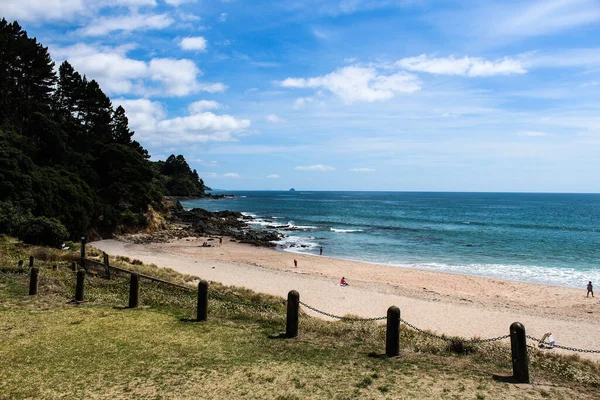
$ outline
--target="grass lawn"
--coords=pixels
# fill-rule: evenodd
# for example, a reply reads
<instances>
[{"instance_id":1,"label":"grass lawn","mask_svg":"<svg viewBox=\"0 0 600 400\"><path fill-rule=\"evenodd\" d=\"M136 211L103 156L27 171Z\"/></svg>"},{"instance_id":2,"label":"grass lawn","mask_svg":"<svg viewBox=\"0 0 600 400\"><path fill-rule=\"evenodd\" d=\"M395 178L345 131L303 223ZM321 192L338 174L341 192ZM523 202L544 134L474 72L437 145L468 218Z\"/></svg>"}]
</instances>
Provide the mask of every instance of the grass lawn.
<instances>
[{"instance_id":1,"label":"grass lawn","mask_svg":"<svg viewBox=\"0 0 600 400\"><path fill-rule=\"evenodd\" d=\"M141 300L144 305L138 309L126 309L127 286L92 277L87 283L87 302L79 305L69 302L73 292L73 274L65 267L51 268L57 264L68 265L66 257L36 261L46 279L41 279L39 296L27 296L26 277L10 273L19 258L36 249L5 244L0 247L5 272L16 280L0 277L0 399L91 399L162 398L219 399L355 399L596 399L600 398L600 366L576 357L562 357L533 351L531 365L534 385L516 385L494 377L511 376L510 351L506 343L483 345L471 348L464 354L457 354L444 343L402 327L402 358L390 359L381 356L385 349L385 327L372 323L327 322L304 316L300 322L300 336L296 339L283 339L279 336L285 329L285 307L255 308L211 299L208 322L193 322L195 295L158 287L142 289ZM210 285L230 297L245 301L272 302L275 298L241 289ZM173 281L184 282L191 278L172 275ZM135 268L136 263L120 260L126 267Z\"/></svg>"}]
</instances>

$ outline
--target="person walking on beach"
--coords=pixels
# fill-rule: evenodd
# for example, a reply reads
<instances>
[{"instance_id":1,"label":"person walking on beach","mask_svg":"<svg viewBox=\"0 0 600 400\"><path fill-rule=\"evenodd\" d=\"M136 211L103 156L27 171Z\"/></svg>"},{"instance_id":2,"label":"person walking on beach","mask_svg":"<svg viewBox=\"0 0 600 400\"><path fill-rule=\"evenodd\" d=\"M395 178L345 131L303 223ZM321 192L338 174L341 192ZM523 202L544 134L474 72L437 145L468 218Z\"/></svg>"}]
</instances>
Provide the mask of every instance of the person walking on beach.
<instances>
[{"instance_id":1,"label":"person walking on beach","mask_svg":"<svg viewBox=\"0 0 600 400\"><path fill-rule=\"evenodd\" d=\"M297 267L297 260L295 259L292 261L294 262L294 266Z\"/></svg>"},{"instance_id":2,"label":"person walking on beach","mask_svg":"<svg viewBox=\"0 0 600 400\"><path fill-rule=\"evenodd\" d=\"M323 253L323 249L324 248L320 247L320 255L324 254Z\"/></svg>"},{"instance_id":3,"label":"person walking on beach","mask_svg":"<svg viewBox=\"0 0 600 400\"><path fill-rule=\"evenodd\" d=\"M592 297L594 297L593 288L592 282L590 280L587 286L587 296L585 297L589 297L590 292L592 295Z\"/></svg>"}]
</instances>

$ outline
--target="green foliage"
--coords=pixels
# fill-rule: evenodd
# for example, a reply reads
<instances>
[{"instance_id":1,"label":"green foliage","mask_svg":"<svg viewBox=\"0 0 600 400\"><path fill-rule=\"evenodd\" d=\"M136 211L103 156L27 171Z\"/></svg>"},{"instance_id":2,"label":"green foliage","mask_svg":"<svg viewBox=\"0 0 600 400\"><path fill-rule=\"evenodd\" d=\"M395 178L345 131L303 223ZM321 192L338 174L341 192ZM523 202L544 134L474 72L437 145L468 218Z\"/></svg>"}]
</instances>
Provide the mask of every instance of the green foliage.
<instances>
[{"instance_id":1,"label":"green foliage","mask_svg":"<svg viewBox=\"0 0 600 400\"><path fill-rule=\"evenodd\" d=\"M75 239L91 230L107 236L120 226L143 227L148 224L144 215L150 205L159 210L163 194L182 196L204 196L205 186L196 171L191 171L183 156L172 156L165 162L151 163L148 151L132 138L134 134L129 128L125 109L119 106L115 109L96 81L90 80L78 73L66 60L59 66L57 76L48 51L15 22L9 23L3 18L0 23L0 140L0 233L17 234L33 242L54 243L62 233L61 227L66 228L71 239ZM22 221L45 216L47 220L37 220L36 231L29 230L16 232ZM60 221L60 227L53 222Z\"/></svg>"},{"instance_id":2,"label":"green foliage","mask_svg":"<svg viewBox=\"0 0 600 400\"><path fill-rule=\"evenodd\" d=\"M49 246L59 248L68 235L66 228L57 219L42 217L34 217L32 218L25 219L17 226L16 230L19 238L25 242L31 244Z\"/></svg>"},{"instance_id":3,"label":"green foliage","mask_svg":"<svg viewBox=\"0 0 600 400\"><path fill-rule=\"evenodd\" d=\"M129 226L142 228L148 225L148 221L147 217L143 214L135 214L130 210L126 210L122 215L122 220L125 225Z\"/></svg>"},{"instance_id":4,"label":"green foliage","mask_svg":"<svg viewBox=\"0 0 600 400\"><path fill-rule=\"evenodd\" d=\"M165 162L156 162L155 167L160 176L162 185L166 194L173 196L197 197L205 195L206 186L204 184L203 180L199 178L196 170L192 171L185 159L182 155L170 155Z\"/></svg>"}]
</instances>

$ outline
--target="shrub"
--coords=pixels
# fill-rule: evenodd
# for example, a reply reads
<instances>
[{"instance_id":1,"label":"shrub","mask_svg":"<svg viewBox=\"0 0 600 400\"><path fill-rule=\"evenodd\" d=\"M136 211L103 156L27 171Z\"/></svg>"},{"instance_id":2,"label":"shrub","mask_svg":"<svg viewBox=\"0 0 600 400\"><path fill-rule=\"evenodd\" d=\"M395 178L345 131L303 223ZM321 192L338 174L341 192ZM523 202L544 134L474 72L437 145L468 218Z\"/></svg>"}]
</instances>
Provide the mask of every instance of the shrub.
<instances>
[{"instance_id":1,"label":"shrub","mask_svg":"<svg viewBox=\"0 0 600 400\"><path fill-rule=\"evenodd\" d=\"M64 240L68 237L68 233L66 229L57 219L42 217L32 217L21 222L17 228L17 235L23 242L36 245L43 245L60 248Z\"/></svg>"}]
</instances>

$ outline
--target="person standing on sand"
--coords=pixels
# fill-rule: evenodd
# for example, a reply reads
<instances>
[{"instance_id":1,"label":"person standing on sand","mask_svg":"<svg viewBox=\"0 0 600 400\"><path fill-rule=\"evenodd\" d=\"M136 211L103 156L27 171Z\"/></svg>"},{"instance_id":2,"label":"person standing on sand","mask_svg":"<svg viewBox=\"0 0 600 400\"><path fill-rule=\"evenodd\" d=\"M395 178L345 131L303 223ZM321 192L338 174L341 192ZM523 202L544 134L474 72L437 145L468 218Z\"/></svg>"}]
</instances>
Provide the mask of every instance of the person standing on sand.
<instances>
[{"instance_id":1,"label":"person standing on sand","mask_svg":"<svg viewBox=\"0 0 600 400\"><path fill-rule=\"evenodd\" d=\"M594 297L593 288L592 282L590 280L587 286L587 296L585 297L589 297L590 292L592 295L592 297Z\"/></svg>"},{"instance_id":2,"label":"person standing on sand","mask_svg":"<svg viewBox=\"0 0 600 400\"><path fill-rule=\"evenodd\" d=\"M320 247L320 255L324 254L323 253L323 249L324 248Z\"/></svg>"},{"instance_id":3,"label":"person standing on sand","mask_svg":"<svg viewBox=\"0 0 600 400\"><path fill-rule=\"evenodd\" d=\"M297 260L295 259L292 261L294 262L294 266L297 267Z\"/></svg>"}]
</instances>

